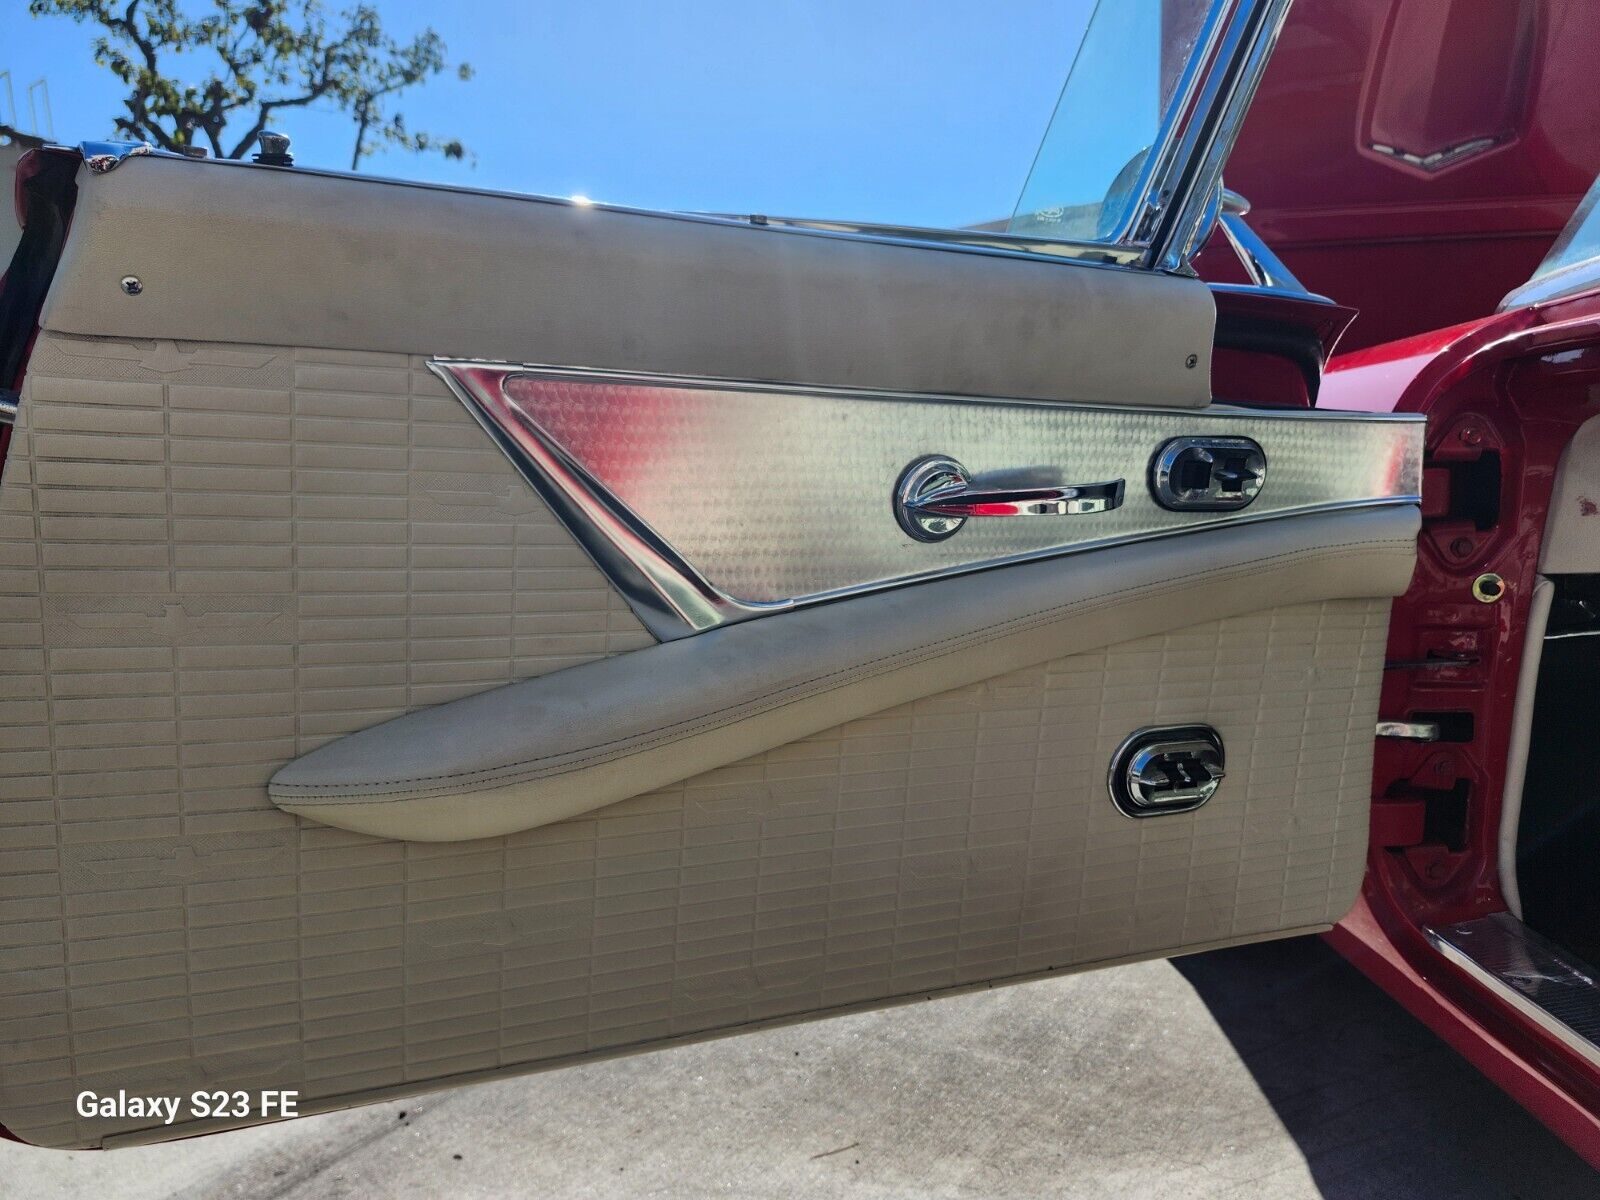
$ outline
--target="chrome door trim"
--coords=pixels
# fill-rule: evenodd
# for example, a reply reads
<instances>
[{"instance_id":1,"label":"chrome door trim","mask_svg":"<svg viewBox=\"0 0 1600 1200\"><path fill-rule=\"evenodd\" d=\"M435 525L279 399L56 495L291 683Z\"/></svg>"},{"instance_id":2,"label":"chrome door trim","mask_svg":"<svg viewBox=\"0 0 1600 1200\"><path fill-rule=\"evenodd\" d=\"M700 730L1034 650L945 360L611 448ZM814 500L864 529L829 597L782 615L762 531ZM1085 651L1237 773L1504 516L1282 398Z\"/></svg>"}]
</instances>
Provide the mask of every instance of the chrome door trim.
<instances>
[{"instance_id":1,"label":"chrome door trim","mask_svg":"<svg viewBox=\"0 0 1600 1200\"><path fill-rule=\"evenodd\" d=\"M767 218L759 214L742 215L688 210L653 209L613 202L585 201L538 193L476 187L299 165L281 167L244 160L192 158L159 150L138 156L141 162L198 168L260 171L498 199L745 230L753 236L796 236L882 244L940 252L971 254L1112 270L1142 267L1146 252L1142 247L1114 243L1078 242L993 231L947 230L812 218Z\"/></svg>"},{"instance_id":2,"label":"chrome door trim","mask_svg":"<svg viewBox=\"0 0 1600 1200\"><path fill-rule=\"evenodd\" d=\"M793 606L789 603L752 605L737 601L716 589L541 430L529 429L534 436L525 443L515 439L487 413L475 395L448 368L453 365L430 359L427 366L446 384L622 595L643 624L660 642Z\"/></svg>"},{"instance_id":3,"label":"chrome door trim","mask_svg":"<svg viewBox=\"0 0 1600 1200\"><path fill-rule=\"evenodd\" d=\"M951 576L1213 528L1318 512L1419 503L1423 418L1415 415L1245 409L1219 405L1200 410L1142 408L830 388L643 374L436 357L426 364L465 407L610 580L649 631L663 642L776 612ZM790 397L797 403L822 400L913 402L1009 412L1046 413L1063 418L1100 415L1157 422L1175 431L1237 421L1303 430L1306 423L1343 427L1353 424L1380 425L1391 431L1392 480L1377 494L1364 493L1333 476L1325 498L1284 508L1233 513L1165 514L1183 524L1106 534L1077 522L994 522L983 525L1062 529L1060 542L992 553L975 546L972 558L916 566L916 558L900 557L907 569L887 577L858 580L770 597L742 597L716 582L690 546L674 542L539 422L517 409L500 385L517 377L576 383ZM882 514L887 525L910 545L892 515L893 474L883 481ZM700 486L693 461L676 464L685 488ZM660 430L632 425L626 436L650 445ZM1129 494L1158 509L1143 487L1129 482ZM761 496L762 503L782 503L782 495Z\"/></svg>"},{"instance_id":4,"label":"chrome door trim","mask_svg":"<svg viewBox=\"0 0 1600 1200\"><path fill-rule=\"evenodd\" d=\"M1168 271L1183 271L1210 232L1205 220L1221 183L1223 165L1231 152L1282 30L1292 0L1263 0L1253 3L1240 1L1215 53L1222 66L1211 71L1195 103L1198 119L1188 123L1171 168L1147 202L1156 206L1148 218L1157 224L1145 265Z\"/></svg>"}]
</instances>

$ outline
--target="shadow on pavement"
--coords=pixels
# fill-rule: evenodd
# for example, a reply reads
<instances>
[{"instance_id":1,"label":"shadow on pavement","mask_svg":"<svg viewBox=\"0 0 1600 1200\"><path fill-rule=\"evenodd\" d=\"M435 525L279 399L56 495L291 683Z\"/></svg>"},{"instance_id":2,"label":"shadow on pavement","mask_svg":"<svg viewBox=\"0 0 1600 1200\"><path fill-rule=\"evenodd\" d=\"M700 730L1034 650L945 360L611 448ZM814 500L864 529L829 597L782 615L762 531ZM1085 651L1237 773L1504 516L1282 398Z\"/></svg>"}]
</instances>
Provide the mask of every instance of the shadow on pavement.
<instances>
[{"instance_id":1,"label":"shadow on pavement","mask_svg":"<svg viewBox=\"0 0 1600 1200\"><path fill-rule=\"evenodd\" d=\"M1600 1177L1569 1148L1317 938L1300 938L1175 959L1174 965L1213 1014L1300 1150L1322 1194L1332 1200L1372 1200L1416 1196L1557 1198L1600 1196Z\"/></svg>"}]
</instances>

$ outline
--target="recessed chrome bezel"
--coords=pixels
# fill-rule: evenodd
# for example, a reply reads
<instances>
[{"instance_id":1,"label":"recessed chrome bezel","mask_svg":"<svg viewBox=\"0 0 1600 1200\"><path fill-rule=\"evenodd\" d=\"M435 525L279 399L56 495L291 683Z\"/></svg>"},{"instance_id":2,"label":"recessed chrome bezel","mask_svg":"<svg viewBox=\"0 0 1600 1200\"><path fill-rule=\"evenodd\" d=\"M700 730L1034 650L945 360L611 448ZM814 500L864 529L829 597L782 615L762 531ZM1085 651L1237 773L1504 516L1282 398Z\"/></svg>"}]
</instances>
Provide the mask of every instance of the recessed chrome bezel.
<instances>
[{"instance_id":1,"label":"recessed chrome bezel","mask_svg":"<svg viewBox=\"0 0 1600 1200\"><path fill-rule=\"evenodd\" d=\"M1113 804L1125 816L1136 819L1191 812L1208 803L1217 793L1225 776L1226 752L1220 733L1210 725L1192 724L1175 726L1146 726L1134 731L1120 743L1112 757L1107 776L1107 789ZM1208 754L1216 761L1215 775L1193 795L1176 801L1163 802L1146 796L1137 778L1146 758L1189 748Z\"/></svg>"},{"instance_id":2,"label":"recessed chrome bezel","mask_svg":"<svg viewBox=\"0 0 1600 1200\"><path fill-rule=\"evenodd\" d=\"M1193 512L1230 512L1247 508L1260 494L1266 484L1268 467L1265 451L1255 439L1241 436L1185 436L1171 439L1164 443L1152 458L1149 470L1149 483L1151 494L1160 506L1170 511ZM1244 456L1255 477L1236 494L1218 493L1213 489L1197 489L1184 486L1178 477L1186 457L1199 455L1211 462L1218 453Z\"/></svg>"},{"instance_id":3,"label":"recessed chrome bezel","mask_svg":"<svg viewBox=\"0 0 1600 1200\"><path fill-rule=\"evenodd\" d=\"M920 542L939 542L951 537L965 525L967 518L915 511L918 502L935 492L955 486L965 486L971 478L960 464L945 455L930 455L913 461L902 474L895 488L894 515L901 528L913 539Z\"/></svg>"}]
</instances>

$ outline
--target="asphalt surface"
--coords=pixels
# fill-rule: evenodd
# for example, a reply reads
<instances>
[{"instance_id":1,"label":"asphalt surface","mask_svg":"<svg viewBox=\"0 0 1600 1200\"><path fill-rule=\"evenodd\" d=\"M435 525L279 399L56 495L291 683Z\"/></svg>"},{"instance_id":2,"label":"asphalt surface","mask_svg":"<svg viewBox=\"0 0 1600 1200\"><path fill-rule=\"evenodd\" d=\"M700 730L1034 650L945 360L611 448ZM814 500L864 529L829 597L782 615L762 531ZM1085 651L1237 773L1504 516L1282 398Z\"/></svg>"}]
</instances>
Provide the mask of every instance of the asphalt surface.
<instances>
[{"instance_id":1,"label":"asphalt surface","mask_svg":"<svg viewBox=\"0 0 1600 1200\"><path fill-rule=\"evenodd\" d=\"M1105 971L768 1032L165 1146L106 1153L59 1154L0 1143L0 1196L44 1200L65 1197L321 1200L349 1197L1162 1197L1302 1198L1517 1197L1548 1199L1600 1196L1600 1176L1318 941L1303 939Z\"/></svg>"}]
</instances>

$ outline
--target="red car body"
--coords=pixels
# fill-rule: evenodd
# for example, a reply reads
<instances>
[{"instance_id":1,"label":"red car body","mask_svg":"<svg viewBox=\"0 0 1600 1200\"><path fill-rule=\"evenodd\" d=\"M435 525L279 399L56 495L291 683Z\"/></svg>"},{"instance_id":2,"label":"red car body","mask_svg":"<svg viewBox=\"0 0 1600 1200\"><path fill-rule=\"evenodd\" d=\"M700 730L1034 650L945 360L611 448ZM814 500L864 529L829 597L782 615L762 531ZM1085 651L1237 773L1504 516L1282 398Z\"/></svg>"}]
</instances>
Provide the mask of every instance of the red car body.
<instances>
[{"instance_id":1,"label":"red car body","mask_svg":"<svg viewBox=\"0 0 1600 1200\"><path fill-rule=\"evenodd\" d=\"M1600 37L1600 7L1566 0L1490 5L1464 0L1298 0L1228 167L1229 184L1251 200L1250 224L1308 287L1359 311L1326 366L1316 403L1322 407L1427 413L1429 424L1419 565L1409 592L1394 604L1381 718L1399 720L1423 711L1470 714L1474 737L1445 744L1378 741L1369 867L1360 902L1327 938L1347 958L1596 1166L1600 1166L1600 1072L1572 1049L1482 990L1443 957L1420 930L1505 910L1494 851L1528 608L1558 459L1577 426L1594 413L1588 390L1600 380L1600 292L1496 312L1502 298L1532 274L1600 169L1600 90L1592 87L1589 56ZM1487 528L1461 515L1451 485L1488 455L1499 464L1497 517ZM1457 789L1466 797L1464 826L1454 846L1433 839L1423 823L1427 796ZM1381 144L1438 149L1484 140L1482 150L1431 170L1372 149ZM1490 571L1507 581L1503 602L1485 605L1470 598L1472 580ZM1238 278L1225 246L1211 245L1200 263L1208 278ZM1460 667L1409 669L1405 664L1455 657Z\"/></svg>"}]
</instances>

